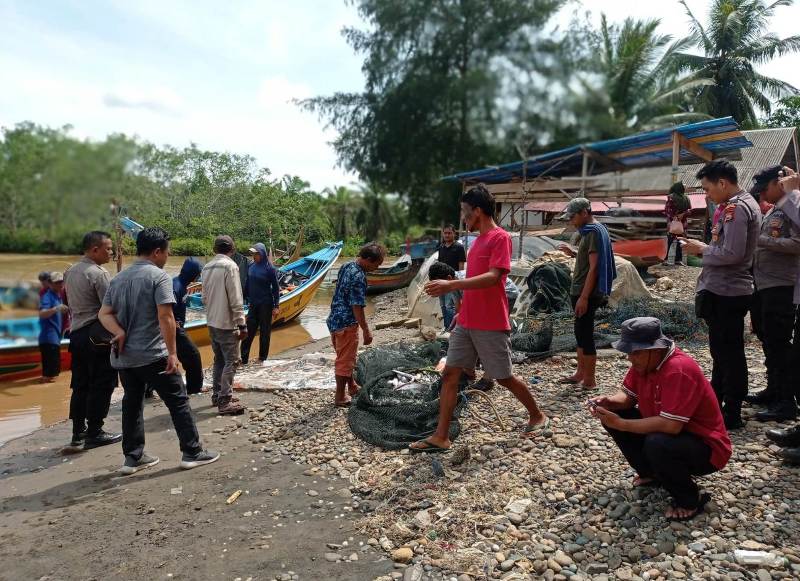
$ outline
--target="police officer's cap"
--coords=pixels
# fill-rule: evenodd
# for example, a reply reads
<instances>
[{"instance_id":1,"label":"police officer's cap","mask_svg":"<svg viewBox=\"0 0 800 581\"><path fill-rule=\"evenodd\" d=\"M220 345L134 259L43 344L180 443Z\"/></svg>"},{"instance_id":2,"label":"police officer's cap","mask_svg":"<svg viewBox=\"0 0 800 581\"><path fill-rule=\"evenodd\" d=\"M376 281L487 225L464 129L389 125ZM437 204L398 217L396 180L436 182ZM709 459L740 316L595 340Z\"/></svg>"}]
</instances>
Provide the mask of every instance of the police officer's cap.
<instances>
[{"instance_id":1,"label":"police officer's cap","mask_svg":"<svg viewBox=\"0 0 800 581\"><path fill-rule=\"evenodd\" d=\"M779 173L783 168L779 165L775 165L763 169L754 175L753 180L753 185L750 190L751 194L755 195L759 194L765 190L770 182L778 178L779 177Z\"/></svg>"}]
</instances>

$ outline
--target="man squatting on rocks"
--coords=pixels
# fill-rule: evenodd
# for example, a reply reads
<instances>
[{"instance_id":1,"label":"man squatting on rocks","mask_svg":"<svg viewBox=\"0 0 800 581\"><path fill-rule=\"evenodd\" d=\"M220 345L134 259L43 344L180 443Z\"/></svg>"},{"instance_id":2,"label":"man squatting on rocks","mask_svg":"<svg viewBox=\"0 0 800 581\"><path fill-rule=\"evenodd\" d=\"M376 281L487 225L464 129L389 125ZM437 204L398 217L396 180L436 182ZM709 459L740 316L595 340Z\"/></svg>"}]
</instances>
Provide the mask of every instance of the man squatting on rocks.
<instances>
[{"instance_id":1,"label":"man squatting on rocks","mask_svg":"<svg viewBox=\"0 0 800 581\"><path fill-rule=\"evenodd\" d=\"M696 175L710 200L718 205L712 220L712 239L708 245L696 240L683 240L685 253L702 255L702 270L697 282L696 305L697 317L705 320L708 326L710 354L713 362L711 383L721 406L727 430L742 428L744 424L741 415L742 403L747 395L748 373L744 341L744 318L750 308L754 289L752 272L753 258L761 227L761 211L755 199L738 185L737 168L726 160L715 160L705 165Z\"/></svg>"},{"instance_id":2,"label":"man squatting on rocks","mask_svg":"<svg viewBox=\"0 0 800 581\"><path fill-rule=\"evenodd\" d=\"M577 368L574 374L561 379L560 383L575 384L584 389L596 389L596 370L597 354L594 338L595 316L597 309L607 303L613 281L616 277L616 268L609 234L605 226L596 221L592 215L590 201L585 198L573 198L568 204L565 211L559 218L570 222L577 230L576 248L566 244L561 244L558 249L576 259L572 274L572 282L570 290L571 301L575 316L574 331L577 344Z\"/></svg>"},{"instance_id":3,"label":"man squatting on rocks","mask_svg":"<svg viewBox=\"0 0 800 581\"><path fill-rule=\"evenodd\" d=\"M472 245L467 257L467 274L464 280L433 280L425 284L425 292L434 298L458 290L463 291L463 299L456 326L450 336L446 366L443 372L438 425L432 436L411 444L410 449L415 452L439 452L450 448L450 426L456 403L459 379L463 370L474 368L479 357L482 362L486 375L511 391L529 412L529 421L524 431L529 435L537 434L548 427L550 421L539 409L535 400L523 380L513 375L511 353L508 302L504 288L506 278L510 270L511 236L494 222L495 199L484 187L478 184L461 197L461 215L469 232L479 231L479 235Z\"/></svg>"},{"instance_id":4,"label":"man squatting on rocks","mask_svg":"<svg viewBox=\"0 0 800 581\"><path fill-rule=\"evenodd\" d=\"M800 176L794 171L787 167L783 167L782 172L779 176L781 187L784 193L775 205L776 209L783 211L786 217L796 226L800 227ZM785 460L794 464L800 464L800 425L796 425L788 429L768 429L766 433L767 437L781 446L780 456ZM795 321L793 353L795 364L792 370L792 380L797 390L800 379L800 368L796 363L800 350L800 310L799 308ZM795 283L793 302L796 306L800 304L800 279ZM800 394L796 393L796 397Z\"/></svg>"},{"instance_id":5,"label":"man squatting on rocks","mask_svg":"<svg viewBox=\"0 0 800 581\"><path fill-rule=\"evenodd\" d=\"M335 368L336 391L334 404L338 407L346 407L350 405L352 397L357 394L359 388L353 377L359 342L359 327L362 330L364 345L372 344L373 337L367 322L365 312L367 284L366 273L378 269L385 258L385 249L377 244L371 243L362 247L356 260L343 265L339 271L331 305L330 313L326 321L336 355ZM347 396L344 389L348 390Z\"/></svg>"},{"instance_id":6,"label":"man squatting on rocks","mask_svg":"<svg viewBox=\"0 0 800 581\"><path fill-rule=\"evenodd\" d=\"M638 317L624 321L621 327L621 339L613 344L614 348L628 355L631 367L623 381L622 389L613 395L596 397L586 401L590 411L601 422L637 474L633 487L662 485L672 496L675 502L666 512L667 519L688 520L699 514L710 499L709 494L702 494L691 477L711 474L725 467L731 455L732 449L715 393L697 362L677 348L673 342L662 334L660 320L649 317Z\"/></svg>"},{"instance_id":7,"label":"man squatting on rocks","mask_svg":"<svg viewBox=\"0 0 800 581\"><path fill-rule=\"evenodd\" d=\"M120 473L131 474L158 463L159 459L146 453L143 411L146 389L148 385L154 389L169 410L182 452L181 468L189 469L219 460L219 453L202 448L191 410L183 379L178 369L176 341L176 326L173 310L175 299L171 278L162 270L169 256L169 235L160 228L146 228L136 236L137 260L113 279L104 298L99 317L104 327L113 334L111 360L112 366L120 372L124 393L122 403L123 447L124 461Z\"/></svg>"},{"instance_id":8,"label":"man squatting on rocks","mask_svg":"<svg viewBox=\"0 0 800 581\"><path fill-rule=\"evenodd\" d=\"M206 310L208 328L214 355L212 387L212 405L218 406L218 413L222 415L241 415L245 409L233 395L233 382L236 370L240 362L240 340L247 332L239 266L232 258L236 252L233 240L230 236L223 235L216 238L214 244L215 257L205 265L202 271L203 288L202 297Z\"/></svg>"},{"instance_id":9,"label":"man squatting on rocks","mask_svg":"<svg viewBox=\"0 0 800 581\"><path fill-rule=\"evenodd\" d=\"M111 366L109 359L109 349L95 346L90 337L92 326L99 325L98 316L111 277L103 265L110 261L113 253L113 244L109 234L101 231L91 231L84 236L82 241L83 257L67 270L64 276L67 299L72 315L72 323L69 350L72 356L71 371L71 381L70 418L73 423L73 436L68 447L89 449L119 442L123 434L109 434L102 429L109 410L112 394L118 383L117 373Z\"/></svg>"}]
</instances>

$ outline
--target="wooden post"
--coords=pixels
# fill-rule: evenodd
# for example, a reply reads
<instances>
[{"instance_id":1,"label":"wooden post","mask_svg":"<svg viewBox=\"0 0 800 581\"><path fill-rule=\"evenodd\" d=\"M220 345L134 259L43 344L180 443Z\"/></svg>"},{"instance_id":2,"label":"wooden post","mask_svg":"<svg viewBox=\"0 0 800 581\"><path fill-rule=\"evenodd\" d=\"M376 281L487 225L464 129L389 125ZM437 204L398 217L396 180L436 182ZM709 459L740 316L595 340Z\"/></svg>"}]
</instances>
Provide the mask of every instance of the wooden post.
<instances>
[{"instance_id":1,"label":"wooden post","mask_svg":"<svg viewBox=\"0 0 800 581\"><path fill-rule=\"evenodd\" d=\"M523 223L520 227L518 259L521 259L523 253L524 237L527 221L526 203L527 201L527 189L526 185L527 177L527 152L522 152L525 153L523 165L523 178L522 182L523 196L522 201Z\"/></svg>"},{"instance_id":2,"label":"wooden post","mask_svg":"<svg viewBox=\"0 0 800 581\"><path fill-rule=\"evenodd\" d=\"M796 127L793 131L792 140L795 158L795 170L800 172L800 148L798 147L797 130Z\"/></svg>"},{"instance_id":3,"label":"wooden post","mask_svg":"<svg viewBox=\"0 0 800 581\"><path fill-rule=\"evenodd\" d=\"M671 180L671 184L678 182L678 177L680 158L680 136L677 131L673 131L672 136L672 157Z\"/></svg>"},{"instance_id":4,"label":"wooden post","mask_svg":"<svg viewBox=\"0 0 800 581\"><path fill-rule=\"evenodd\" d=\"M586 192L586 183L588 172L588 167L589 157L584 148L582 151L582 162L581 185L581 193L585 198Z\"/></svg>"},{"instance_id":5,"label":"wooden post","mask_svg":"<svg viewBox=\"0 0 800 581\"><path fill-rule=\"evenodd\" d=\"M120 221L121 208L116 200L112 200L111 209L112 218L114 222L113 227L115 241L114 241L116 253L116 259L117 273L121 272L123 265L123 252L122 241L123 233Z\"/></svg>"}]
</instances>

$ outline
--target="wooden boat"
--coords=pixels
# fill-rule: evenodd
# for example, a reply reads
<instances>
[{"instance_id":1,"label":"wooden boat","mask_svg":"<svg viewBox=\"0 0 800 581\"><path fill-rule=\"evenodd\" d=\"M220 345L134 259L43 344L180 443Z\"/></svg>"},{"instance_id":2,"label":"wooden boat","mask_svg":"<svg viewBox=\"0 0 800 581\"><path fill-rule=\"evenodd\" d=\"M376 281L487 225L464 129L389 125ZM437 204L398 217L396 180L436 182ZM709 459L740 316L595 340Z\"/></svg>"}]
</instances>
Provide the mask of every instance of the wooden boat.
<instances>
[{"instance_id":1,"label":"wooden boat","mask_svg":"<svg viewBox=\"0 0 800 581\"><path fill-rule=\"evenodd\" d=\"M273 325L277 326L290 322L300 315L309 303L341 253L342 241L329 245L319 251L288 264L279 269L287 275L302 279L301 283L280 296L279 313ZM37 341L38 329L33 337L0 338L0 383L14 380L41 376L41 361ZM188 322L185 326L188 334L197 345L206 345L211 343L205 318ZM61 344L61 355L62 369L69 369L71 359L68 349L69 342L66 338Z\"/></svg>"},{"instance_id":2,"label":"wooden boat","mask_svg":"<svg viewBox=\"0 0 800 581\"><path fill-rule=\"evenodd\" d=\"M410 255L406 254L398 259L394 264L389 267L381 268L367 274L367 294L377 294L407 287L416 275L421 267L422 261L411 259Z\"/></svg>"},{"instance_id":3,"label":"wooden boat","mask_svg":"<svg viewBox=\"0 0 800 581\"><path fill-rule=\"evenodd\" d=\"M300 315L312 299L325 277L340 255L342 247L342 241L329 245L319 251L283 266L278 270L289 276L298 276L302 278L302 282L280 296L279 313L273 322L273 327L288 323ZM187 322L185 328L191 339L198 345L205 345L210 343L207 325L205 318L193 321ZM201 295L196 293L189 296L188 304L190 308L197 309L202 307Z\"/></svg>"},{"instance_id":4,"label":"wooden boat","mask_svg":"<svg viewBox=\"0 0 800 581\"><path fill-rule=\"evenodd\" d=\"M648 240L632 240L613 242L612 247L615 254L630 261L637 267L646 267L661 263L666 258L667 248L666 237Z\"/></svg>"}]
</instances>

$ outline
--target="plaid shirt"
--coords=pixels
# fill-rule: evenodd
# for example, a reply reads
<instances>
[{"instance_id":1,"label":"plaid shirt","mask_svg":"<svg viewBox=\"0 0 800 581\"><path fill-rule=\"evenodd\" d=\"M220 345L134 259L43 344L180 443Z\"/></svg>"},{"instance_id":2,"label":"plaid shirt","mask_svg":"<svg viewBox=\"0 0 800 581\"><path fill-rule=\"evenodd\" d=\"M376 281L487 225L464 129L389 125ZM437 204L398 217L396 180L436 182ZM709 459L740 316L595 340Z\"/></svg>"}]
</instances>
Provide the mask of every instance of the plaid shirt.
<instances>
[{"instance_id":1,"label":"plaid shirt","mask_svg":"<svg viewBox=\"0 0 800 581\"><path fill-rule=\"evenodd\" d=\"M331 304L331 311L326 321L329 331L332 333L357 324L352 308L354 306L366 306L367 279L364 271L355 261L346 264L340 269L336 286Z\"/></svg>"}]
</instances>

